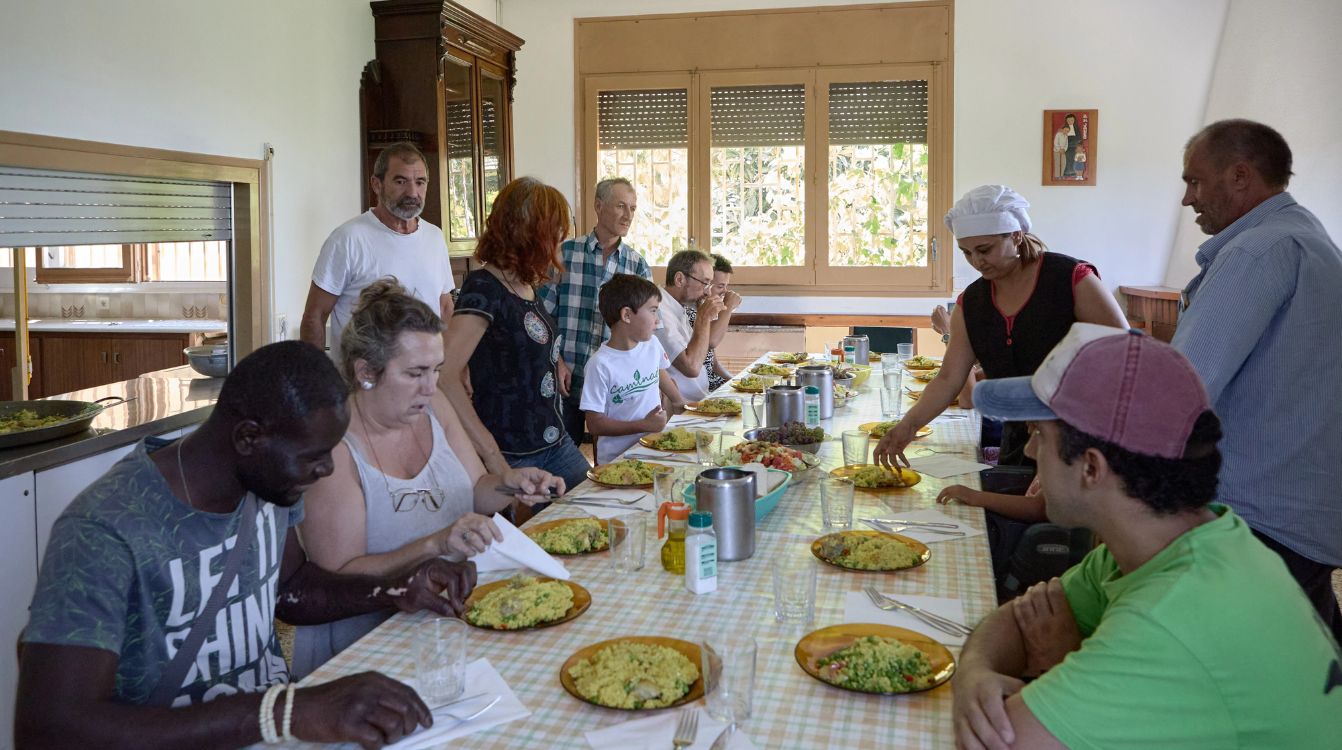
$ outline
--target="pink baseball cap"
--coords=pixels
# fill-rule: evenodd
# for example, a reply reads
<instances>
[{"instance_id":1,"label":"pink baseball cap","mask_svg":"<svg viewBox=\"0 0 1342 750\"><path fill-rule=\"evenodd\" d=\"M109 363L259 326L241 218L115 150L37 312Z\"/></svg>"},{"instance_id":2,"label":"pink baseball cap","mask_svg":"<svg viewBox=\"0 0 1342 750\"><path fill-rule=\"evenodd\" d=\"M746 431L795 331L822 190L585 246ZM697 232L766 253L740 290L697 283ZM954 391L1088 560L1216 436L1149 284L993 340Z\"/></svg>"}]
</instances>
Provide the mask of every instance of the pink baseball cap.
<instances>
[{"instance_id":1,"label":"pink baseball cap","mask_svg":"<svg viewBox=\"0 0 1342 750\"><path fill-rule=\"evenodd\" d=\"M980 381L973 393L974 406L983 416L1004 421L1034 421L1061 420L1080 431L1134 453L1170 459L1180 459L1198 416L1211 407L1200 377L1186 358L1172 347L1137 331L1085 323L1075 323L1032 376Z\"/></svg>"}]
</instances>

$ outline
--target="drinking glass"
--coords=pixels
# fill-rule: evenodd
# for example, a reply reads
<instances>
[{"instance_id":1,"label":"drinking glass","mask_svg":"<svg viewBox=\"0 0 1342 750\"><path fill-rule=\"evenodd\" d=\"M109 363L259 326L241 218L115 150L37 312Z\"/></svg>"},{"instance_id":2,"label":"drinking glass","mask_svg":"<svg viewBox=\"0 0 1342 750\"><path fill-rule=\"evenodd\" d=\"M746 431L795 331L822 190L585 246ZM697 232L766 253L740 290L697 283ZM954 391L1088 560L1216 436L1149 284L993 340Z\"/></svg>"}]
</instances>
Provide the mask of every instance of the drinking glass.
<instances>
[{"instance_id":1,"label":"drinking glass","mask_svg":"<svg viewBox=\"0 0 1342 750\"><path fill-rule=\"evenodd\" d=\"M898 390L902 387L902 380L904 369L901 361L893 358L889 360L883 360L882 374L884 387L888 389L892 388Z\"/></svg>"},{"instance_id":2,"label":"drinking glass","mask_svg":"<svg viewBox=\"0 0 1342 750\"><path fill-rule=\"evenodd\" d=\"M847 529L852 527L855 486L853 482L847 479L827 478L821 481L821 491L822 521L826 529Z\"/></svg>"},{"instance_id":3,"label":"drinking glass","mask_svg":"<svg viewBox=\"0 0 1342 750\"><path fill-rule=\"evenodd\" d=\"M610 552L610 561L612 569L618 572L630 572L642 569L645 563L647 524L646 516L641 513L633 513L609 519L607 528Z\"/></svg>"},{"instance_id":4,"label":"drinking glass","mask_svg":"<svg viewBox=\"0 0 1342 750\"><path fill-rule=\"evenodd\" d=\"M706 709L710 716L719 721L741 723L751 716L758 646L753 637L733 632L723 632L708 636L701 644L701 663L704 682Z\"/></svg>"},{"instance_id":5,"label":"drinking glass","mask_svg":"<svg viewBox=\"0 0 1342 750\"><path fill-rule=\"evenodd\" d=\"M817 575L815 561L808 557L785 559L772 566L772 576L775 618L778 622L805 625L811 623L814 617Z\"/></svg>"},{"instance_id":6,"label":"drinking glass","mask_svg":"<svg viewBox=\"0 0 1342 750\"><path fill-rule=\"evenodd\" d=\"M465 648L468 626L461 619L441 617L432 619L417 627L418 649L416 671L420 696L430 705L439 704L454 699L464 691L466 658Z\"/></svg>"},{"instance_id":7,"label":"drinking glass","mask_svg":"<svg viewBox=\"0 0 1342 750\"><path fill-rule=\"evenodd\" d=\"M721 428L715 427L694 427L689 429L690 434L694 436L696 449L696 459L701 466L714 466L721 451Z\"/></svg>"},{"instance_id":8,"label":"drinking glass","mask_svg":"<svg viewBox=\"0 0 1342 750\"><path fill-rule=\"evenodd\" d=\"M902 392L899 387L892 388L887 386L881 389L881 411L883 420L897 420L901 416L902 398Z\"/></svg>"},{"instance_id":9,"label":"drinking glass","mask_svg":"<svg viewBox=\"0 0 1342 750\"><path fill-rule=\"evenodd\" d=\"M841 436L844 465L858 465L867 463L868 446L870 435L863 430L845 430Z\"/></svg>"},{"instance_id":10,"label":"drinking glass","mask_svg":"<svg viewBox=\"0 0 1342 750\"><path fill-rule=\"evenodd\" d=\"M913 356L913 343L899 343L897 346L897 359L901 361L909 359Z\"/></svg>"},{"instance_id":11,"label":"drinking glass","mask_svg":"<svg viewBox=\"0 0 1342 750\"><path fill-rule=\"evenodd\" d=\"M667 502L676 502L681 500L681 491L683 480L676 470L654 473L654 492L657 505Z\"/></svg>"}]
</instances>

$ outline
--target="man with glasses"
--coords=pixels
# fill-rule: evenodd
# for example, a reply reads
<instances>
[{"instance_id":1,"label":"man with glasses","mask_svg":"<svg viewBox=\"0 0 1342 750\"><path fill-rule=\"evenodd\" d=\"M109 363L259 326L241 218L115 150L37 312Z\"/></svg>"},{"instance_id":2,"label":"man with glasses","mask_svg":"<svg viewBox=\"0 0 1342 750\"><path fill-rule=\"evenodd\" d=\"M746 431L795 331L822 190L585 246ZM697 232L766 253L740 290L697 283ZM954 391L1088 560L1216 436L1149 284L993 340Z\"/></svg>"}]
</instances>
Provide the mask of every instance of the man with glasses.
<instances>
[{"instance_id":1,"label":"man with glasses","mask_svg":"<svg viewBox=\"0 0 1342 750\"><path fill-rule=\"evenodd\" d=\"M704 364L710 344L712 326L725 308L722 297L712 294L714 261L709 255L696 249L677 252L668 262L659 313L661 325L656 334L672 363L671 374L685 399L697 402L709 394L708 371ZM693 307L696 311L694 322L690 322L688 311Z\"/></svg>"},{"instance_id":2,"label":"man with glasses","mask_svg":"<svg viewBox=\"0 0 1342 750\"><path fill-rule=\"evenodd\" d=\"M566 272L542 287L537 292L548 310L556 318L562 339L559 390L564 399L564 425L574 443L582 443L584 436L584 416L579 404L587 361L610 334L598 310L598 294L600 287L614 275L620 273L633 274L652 281L651 269L643 256L623 241L630 228L637 206L637 195L632 185L626 178L608 178L597 183L594 207L597 219L596 227L587 236L563 242L560 255Z\"/></svg>"}]
</instances>

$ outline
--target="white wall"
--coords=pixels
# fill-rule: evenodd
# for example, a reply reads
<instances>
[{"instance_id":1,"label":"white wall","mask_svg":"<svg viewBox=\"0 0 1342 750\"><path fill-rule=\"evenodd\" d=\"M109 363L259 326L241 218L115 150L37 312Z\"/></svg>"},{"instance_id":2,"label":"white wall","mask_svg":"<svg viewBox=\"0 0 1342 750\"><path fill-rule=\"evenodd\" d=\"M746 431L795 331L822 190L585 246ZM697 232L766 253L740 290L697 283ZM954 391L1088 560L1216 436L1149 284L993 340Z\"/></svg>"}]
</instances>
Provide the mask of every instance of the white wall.
<instances>
[{"instance_id":1,"label":"white wall","mask_svg":"<svg viewBox=\"0 0 1342 750\"><path fill-rule=\"evenodd\" d=\"M1295 176L1288 187L1294 198L1317 215L1336 243L1342 240L1342 143L1337 133L1342 116L1342 49L1336 42L1342 27L1342 4L1334 0L1277 0L1272 3L1232 0L1203 122L1240 117L1265 122L1280 131L1292 148ZM1207 238L1194 223L1191 209L1184 208L1164 283L1181 288L1197 271L1194 255L1198 245Z\"/></svg>"},{"instance_id":2,"label":"white wall","mask_svg":"<svg viewBox=\"0 0 1342 750\"><path fill-rule=\"evenodd\" d=\"M287 315L292 337L296 331L317 250L330 229L358 212L361 193L358 157L358 88L361 70L373 53L372 17L366 2L351 0L231 0L227 2L46 0L5 4L0 36L5 62L0 68L0 129L140 146L257 159L266 141L277 149L273 172L275 311ZM493 0L476 0L483 4L493 17Z\"/></svg>"},{"instance_id":3,"label":"white wall","mask_svg":"<svg viewBox=\"0 0 1342 750\"><path fill-rule=\"evenodd\" d=\"M1165 266L1178 215L1180 151L1183 140L1200 125L1227 0L1129 0L1105 3L1071 0L958 0L955 9L955 195L989 181L1013 186L1030 199L1037 232L1052 248L1097 262L1107 285L1158 283L1165 276ZM576 191L574 114L573 19L577 17L772 7L851 4L830 0L763 2L759 0L647 0L623 3L618 9L598 0L503 0L502 23L527 41L519 56L514 124L516 169L558 186L572 199ZM1041 187L1042 109L1067 107L1100 109L1098 183L1095 187ZM896 300L758 297L747 300L745 311L925 312L931 304L927 299ZM956 287L962 287L977 276L974 271L957 258Z\"/></svg>"}]
</instances>

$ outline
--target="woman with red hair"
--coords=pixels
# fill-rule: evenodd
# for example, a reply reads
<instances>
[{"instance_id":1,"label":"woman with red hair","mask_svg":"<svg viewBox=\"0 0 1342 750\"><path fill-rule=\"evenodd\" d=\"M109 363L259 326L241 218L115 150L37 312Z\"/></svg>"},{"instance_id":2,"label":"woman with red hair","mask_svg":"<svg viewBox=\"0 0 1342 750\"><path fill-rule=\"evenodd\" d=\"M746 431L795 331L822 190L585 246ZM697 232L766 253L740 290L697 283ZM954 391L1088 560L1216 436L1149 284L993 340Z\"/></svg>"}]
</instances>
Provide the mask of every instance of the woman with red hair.
<instances>
[{"instance_id":1,"label":"woman with red hair","mask_svg":"<svg viewBox=\"0 0 1342 750\"><path fill-rule=\"evenodd\" d=\"M582 482L590 465L565 431L557 366L561 346L558 327L537 296L536 288L564 270L557 251L570 230L570 208L559 190L527 176L508 183L496 197L474 256L483 267L466 276L447 332L442 388L460 417L476 449L490 473L506 471L510 467L538 467L563 478L567 488ZM468 366L473 394L468 394L461 375Z\"/></svg>"}]
</instances>

